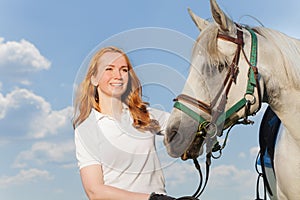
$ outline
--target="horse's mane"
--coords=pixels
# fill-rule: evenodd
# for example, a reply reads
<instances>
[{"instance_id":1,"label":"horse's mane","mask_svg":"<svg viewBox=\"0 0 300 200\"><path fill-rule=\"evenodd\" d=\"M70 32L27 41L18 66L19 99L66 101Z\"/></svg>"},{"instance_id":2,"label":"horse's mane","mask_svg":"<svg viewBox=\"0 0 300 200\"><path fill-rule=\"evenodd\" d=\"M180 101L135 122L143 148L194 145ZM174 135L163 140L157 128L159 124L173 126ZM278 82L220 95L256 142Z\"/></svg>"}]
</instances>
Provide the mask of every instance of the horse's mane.
<instances>
[{"instance_id":1,"label":"horse's mane","mask_svg":"<svg viewBox=\"0 0 300 200\"><path fill-rule=\"evenodd\" d=\"M290 84L292 83L293 85L296 89L300 89L300 66L299 62L300 54L300 41L294 38L288 36L278 31L263 27L255 27L255 30L261 35L265 37L268 41L281 55L283 69L286 73ZM278 66L273 66L276 67Z\"/></svg>"}]
</instances>

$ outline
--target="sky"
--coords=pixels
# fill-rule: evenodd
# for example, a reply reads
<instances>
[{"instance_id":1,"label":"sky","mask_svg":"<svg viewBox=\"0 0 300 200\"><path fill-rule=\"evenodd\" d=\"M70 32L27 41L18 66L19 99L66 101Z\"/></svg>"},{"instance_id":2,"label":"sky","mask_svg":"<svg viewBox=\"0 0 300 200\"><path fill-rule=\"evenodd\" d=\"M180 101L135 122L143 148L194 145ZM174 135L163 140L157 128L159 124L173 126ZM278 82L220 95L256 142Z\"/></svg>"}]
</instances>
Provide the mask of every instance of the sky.
<instances>
[{"instance_id":1,"label":"sky","mask_svg":"<svg viewBox=\"0 0 300 200\"><path fill-rule=\"evenodd\" d=\"M73 89L80 81L84 74L88 60L94 51L102 46L111 45L118 46L127 52L143 85L144 99L154 107L170 111L173 104L172 99L180 93L188 73L191 48L199 33L187 12L187 8L191 8L200 18L211 19L209 0L154 0L150 1L140 0L59 0L25 0L0 0L0 158L0 198L10 200L61 200L65 199L80 200L87 199L82 188L75 153L72 124ZM206 200L221 199L233 199L246 200L255 198L256 174L254 167L258 143L257 137L260 119L263 113L263 109L254 118L255 124L251 126L233 128L230 134L229 141L220 159L212 161L210 178L206 189L201 198ZM266 27L274 29L296 38L300 38L299 15L300 2L295 0L254 0L250 1L218 0L220 6L235 22L255 26L261 23ZM199 178L192 162L171 158L166 154L160 138L157 145L166 180L166 186L168 194L176 197L193 194L197 187ZM204 157L199 157L201 163Z\"/></svg>"}]
</instances>

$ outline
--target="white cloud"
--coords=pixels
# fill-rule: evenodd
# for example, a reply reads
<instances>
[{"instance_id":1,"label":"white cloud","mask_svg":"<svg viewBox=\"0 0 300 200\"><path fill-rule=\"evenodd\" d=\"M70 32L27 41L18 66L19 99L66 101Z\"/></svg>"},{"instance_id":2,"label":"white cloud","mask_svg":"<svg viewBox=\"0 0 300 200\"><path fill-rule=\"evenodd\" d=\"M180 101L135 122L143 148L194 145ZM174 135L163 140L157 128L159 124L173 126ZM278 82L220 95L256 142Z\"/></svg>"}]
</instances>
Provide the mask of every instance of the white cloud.
<instances>
[{"instance_id":1,"label":"white cloud","mask_svg":"<svg viewBox=\"0 0 300 200\"><path fill-rule=\"evenodd\" d=\"M58 129L62 129L66 126L72 127L71 126L71 120L73 109L72 107L68 107L66 108L58 111L54 111L46 112L48 111L43 112L41 111L38 116L36 116L33 120L31 124L31 131L30 136L34 137L35 138L42 138L49 134L53 135L58 134Z\"/></svg>"},{"instance_id":2,"label":"white cloud","mask_svg":"<svg viewBox=\"0 0 300 200\"><path fill-rule=\"evenodd\" d=\"M7 98L5 97L0 93L0 120L5 117L6 113L6 111L9 105L8 104L9 102Z\"/></svg>"},{"instance_id":3,"label":"white cloud","mask_svg":"<svg viewBox=\"0 0 300 200\"><path fill-rule=\"evenodd\" d=\"M0 119L3 119L8 111L18 110L26 105L35 105L35 109L40 109L45 111L49 111L50 109L50 105L41 97L36 95L32 92L26 89L20 89L18 88L4 96L0 92Z\"/></svg>"},{"instance_id":4,"label":"white cloud","mask_svg":"<svg viewBox=\"0 0 300 200\"><path fill-rule=\"evenodd\" d=\"M17 175L13 176L4 176L0 177L0 188L6 188L10 186L26 184L29 182L33 182L39 180L50 180L54 178L52 177L51 177L48 171L44 170L35 169L33 168L34 169L25 170L21 170Z\"/></svg>"},{"instance_id":5,"label":"white cloud","mask_svg":"<svg viewBox=\"0 0 300 200\"><path fill-rule=\"evenodd\" d=\"M193 181L197 181L198 177L198 174L196 169L192 163L187 161L188 162L184 162L179 160L176 162L175 162L170 166L163 169L164 171L165 176L168 181L167 184L170 187L175 187L179 185L181 185L187 182ZM190 175L192 174L196 175L194 176Z\"/></svg>"},{"instance_id":6,"label":"white cloud","mask_svg":"<svg viewBox=\"0 0 300 200\"><path fill-rule=\"evenodd\" d=\"M213 162L210 169L209 179L206 187L203 194L203 199L212 199L210 195L214 194L213 196L219 198L231 196L237 199L250 199L247 197L252 197L255 193L256 181L257 175L255 170L247 169L241 169L234 165L223 165L215 166ZM164 172L166 179L166 185L168 190L172 195L176 196L189 195L193 194L196 190L199 183L199 175L191 160L187 161L179 161L168 167L164 168ZM205 181L206 172L205 167L205 162L200 163L203 175L203 181Z\"/></svg>"},{"instance_id":7,"label":"white cloud","mask_svg":"<svg viewBox=\"0 0 300 200\"><path fill-rule=\"evenodd\" d=\"M70 141L60 143L40 142L33 144L30 150L28 150L20 152L15 161L13 165L13 167L18 168L22 168L27 167L30 165L42 165L48 163L56 163L61 164L64 168L69 165L74 163L75 148L74 141L72 140L68 140Z\"/></svg>"},{"instance_id":8,"label":"white cloud","mask_svg":"<svg viewBox=\"0 0 300 200\"><path fill-rule=\"evenodd\" d=\"M49 69L51 63L43 56L41 54L37 48L31 43L23 39L19 42L13 41L8 41L4 44L4 38L0 38L0 68L5 68L5 70L13 70L13 72L28 72ZM12 68L10 67L9 68L6 66L13 66Z\"/></svg>"},{"instance_id":9,"label":"white cloud","mask_svg":"<svg viewBox=\"0 0 300 200\"><path fill-rule=\"evenodd\" d=\"M23 39L19 42L15 41L10 41L4 42L4 38L0 38L0 75L1 81L7 85L14 84L31 85L30 76L32 76L32 72L35 72L49 69L51 65L50 61L47 60L33 44Z\"/></svg>"},{"instance_id":10,"label":"white cloud","mask_svg":"<svg viewBox=\"0 0 300 200\"><path fill-rule=\"evenodd\" d=\"M234 185L239 188L245 188L252 187L253 182L255 184L256 174L254 170L252 171L248 169L238 169L236 166L232 165L221 165L213 168L212 167L210 184L211 184L215 187L227 187L229 186L233 188Z\"/></svg>"},{"instance_id":11,"label":"white cloud","mask_svg":"<svg viewBox=\"0 0 300 200\"><path fill-rule=\"evenodd\" d=\"M61 110L52 110L50 104L42 97L37 95L30 91L26 89L21 89L17 88L4 96L4 95L0 93L0 126L5 130L4 135L16 136L27 136L31 138L41 138L45 137L49 135L53 135L58 134L62 132L67 132L72 130L71 120L72 112L72 107L68 107ZM13 121L15 123L9 123Z\"/></svg>"}]
</instances>

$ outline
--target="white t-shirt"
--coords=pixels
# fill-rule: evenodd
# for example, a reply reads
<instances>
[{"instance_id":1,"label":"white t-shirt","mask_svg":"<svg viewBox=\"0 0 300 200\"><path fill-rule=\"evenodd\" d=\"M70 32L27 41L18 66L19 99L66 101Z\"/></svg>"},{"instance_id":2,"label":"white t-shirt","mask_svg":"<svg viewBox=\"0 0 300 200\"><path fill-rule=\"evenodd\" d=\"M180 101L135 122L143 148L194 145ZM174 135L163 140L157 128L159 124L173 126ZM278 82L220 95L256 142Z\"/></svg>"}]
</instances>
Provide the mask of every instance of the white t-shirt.
<instances>
[{"instance_id":1,"label":"white t-shirt","mask_svg":"<svg viewBox=\"0 0 300 200\"><path fill-rule=\"evenodd\" d=\"M120 122L111 117L98 112L93 109L89 117L75 129L75 133L76 155L78 160L78 164L80 168L95 164L98 164L102 166L104 180L104 184L135 192L140 192L149 193L153 192L165 194L165 182L160 163L155 148L155 134L148 132L140 132L132 126L132 119L128 108L126 107L122 113ZM162 130L165 128L169 114L153 108L149 108L150 117L159 121Z\"/></svg>"}]
</instances>

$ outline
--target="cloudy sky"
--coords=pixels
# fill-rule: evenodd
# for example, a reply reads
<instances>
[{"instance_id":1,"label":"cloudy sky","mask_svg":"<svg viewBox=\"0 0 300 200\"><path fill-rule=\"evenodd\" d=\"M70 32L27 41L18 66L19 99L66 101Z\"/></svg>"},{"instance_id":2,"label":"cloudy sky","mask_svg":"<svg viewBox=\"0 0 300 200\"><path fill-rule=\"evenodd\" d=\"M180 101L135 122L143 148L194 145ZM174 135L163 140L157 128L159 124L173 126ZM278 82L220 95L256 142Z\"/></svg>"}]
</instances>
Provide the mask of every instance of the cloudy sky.
<instances>
[{"instance_id":1,"label":"cloudy sky","mask_svg":"<svg viewBox=\"0 0 300 200\"><path fill-rule=\"evenodd\" d=\"M43 0L1 0L0 5L0 157L0 197L9 200L39 200L86 199L81 184L74 152L73 133L71 124L73 89L84 73L86 61L94 50L104 45L116 45L127 51L144 85L145 99L154 106L169 111L172 107L172 99L179 94L189 67L189 54L194 40L199 33L190 18L187 11L188 7L200 16L207 19L211 18L208 0L153 0L149 1L141 0ZM262 111L254 118L256 122L252 127L241 127L233 129L222 159L213 160L210 180L202 198L206 200L219 199L254 199L256 176L254 165L257 149L257 132ZM264 26L281 31L293 37L300 38L299 15L300 2L295 0L254 0L250 1L218 0L219 4L229 16L237 22L252 25L259 25L260 21ZM165 154L163 146L158 144L160 157L163 163L168 193L173 196L189 195L194 192L198 183L198 176L191 162L170 158Z\"/></svg>"}]
</instances>

